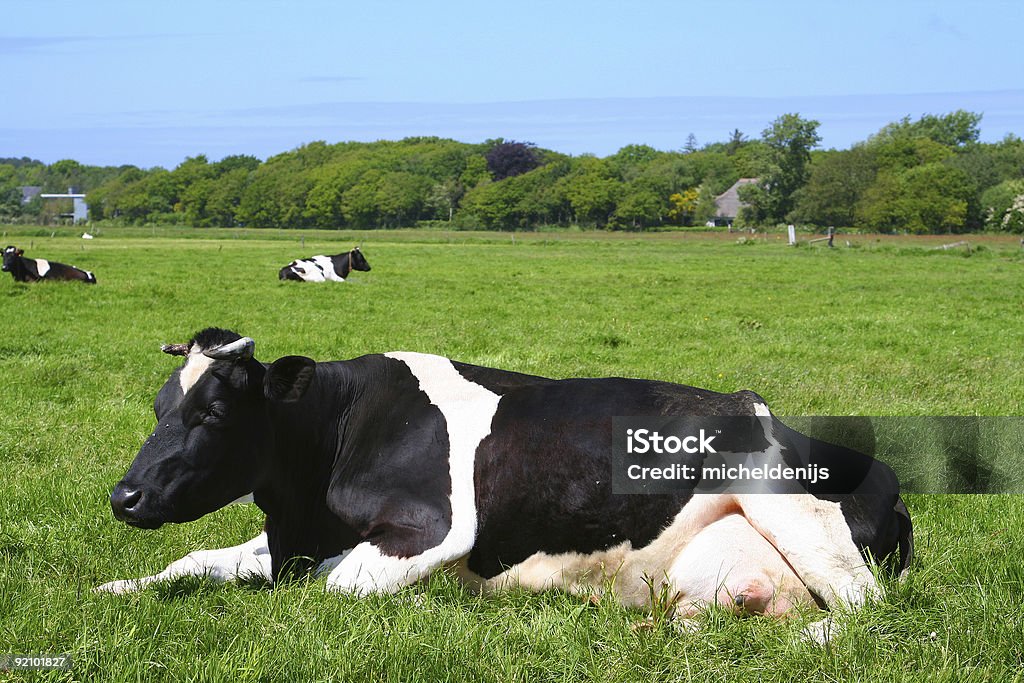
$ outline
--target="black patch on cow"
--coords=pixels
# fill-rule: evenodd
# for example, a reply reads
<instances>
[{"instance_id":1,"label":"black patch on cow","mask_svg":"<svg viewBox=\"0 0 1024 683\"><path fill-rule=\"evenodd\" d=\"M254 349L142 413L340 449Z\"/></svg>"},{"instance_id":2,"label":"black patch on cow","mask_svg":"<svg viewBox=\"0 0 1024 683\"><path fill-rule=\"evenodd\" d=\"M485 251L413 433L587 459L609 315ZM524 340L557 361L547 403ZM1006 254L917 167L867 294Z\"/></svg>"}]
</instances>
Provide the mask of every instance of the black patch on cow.
<instances>
[{"instance_id":1,"label":"black patch on cow","mask_svg":"<svg viewBox=\"0 0 1024 683\"><path fill-rule=\"evenodd\" d=\"M419 387L419 381L402 361L376 356L351 362L378 367L369 371L381 383L372 382L362 388L360 398L350 406L342 439L342 450L334 468L328 495L328 505L345 523L358 531L363 539L370 541L384 554L399 557L415 556L440 544L451 529L450 445L444 416Z\"/></svg>"},{"instance_id":2,"label":"black patch on cow","mask_svg":"<svg viewBox=\"0 0 1024 683\"><path fill-rule=\"evenodd\" d=\"M154 403L154 411L157 418L159 419L168 412L181 401L184 395L180 382L181 366L173 371L170 377L161 388L158 393Z\"/></svg>"},{"instance_id":3,"label":"black patch on cow","mask_svg":"<svg viewBox=\"0 0 1024 683\"><path fill-rule=\"evenodd\" d=\"M340 254L334 255L328 257L331 261L335 274L343 279L347 279L353 270L366 271L372 270L362 254L357 247L351 251Z\"/></svg>"},{"instance_id":4,"label":"black patch on cow","mask_svg":"<svg viewBox=\"0 0 1024 683\"><path fill-rule=\"evenodd\" d=\"M640 495L617 495L612 492L611 447L613 416L660 414L664 401L662 384L620 379L544 381L511 389L503 397L493 420L491 433L478 447L475 478L478 513L478 538L468 562L469 569L488 579L540 551L550 554L567 552L592 553L629 541L635 549L648 545L670 523L692 494Z\"/></svg>"},{"instance_id":5,"label":"black patch on cow","mask_svg":"<svg viewBox=\"0 0 1024 683\"><path fill-rule=\"evenodd\" d=\"M293 266L294 262L280 269L279 274L279 280L303 281L302 278Z\"/></svg>"},{"instance_id":6,"label":"black patch on cow","mask_svg":"<svg viewBox=\"0 0 1024 683\"><path fill-rule=\"evenodd\" d=\"M215 327L211 327L202 330L193 337L190 342L190 346L198 345L200 349L208 350L222 346L241 339L242 336L233 331Z\"/></svg>"},{"instance_id":7,"label":"black patch on cow","mask_svg":"<svg viewBox=\"0 0 1024 683\"><path fill-rule=\"evenodd\" d=\"M466 379L481 386L495 394L502 395L512 389L524 386L534 386L558 381L542 377L467 364L459 361L451 361L457 372Z\"/></svg>"}]
</instances>

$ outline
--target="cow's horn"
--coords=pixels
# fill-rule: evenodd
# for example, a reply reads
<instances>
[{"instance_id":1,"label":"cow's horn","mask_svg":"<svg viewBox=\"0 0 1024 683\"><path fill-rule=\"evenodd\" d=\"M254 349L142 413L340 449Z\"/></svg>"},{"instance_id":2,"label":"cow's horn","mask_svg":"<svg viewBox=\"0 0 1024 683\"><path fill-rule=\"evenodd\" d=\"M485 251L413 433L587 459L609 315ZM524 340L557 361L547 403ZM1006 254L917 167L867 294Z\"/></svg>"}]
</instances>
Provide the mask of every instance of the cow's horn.
<instances>
[{"instance_id":1,"label":"cow's horn","mask_svg":"<svg viewBox=\"0 0 1024 683\"><path fill-rule=\"evenodd\" d=\"M205 356L218 360L247 360L253 357L255 342L250 338L244 337L233 342L211 349L203 351Z\"/></svg>"},{"instance_id":2,"label":"cow's horn","mask_svg":"<svg viewBox=\"0 0 1024 683\"><path fill-rule=\"evenodd\" d=\"M161 347L161 351L170 355L185 356L189 354L190 344L187 343L183 344L163 344Z\"/></svg>"}]
</instances>

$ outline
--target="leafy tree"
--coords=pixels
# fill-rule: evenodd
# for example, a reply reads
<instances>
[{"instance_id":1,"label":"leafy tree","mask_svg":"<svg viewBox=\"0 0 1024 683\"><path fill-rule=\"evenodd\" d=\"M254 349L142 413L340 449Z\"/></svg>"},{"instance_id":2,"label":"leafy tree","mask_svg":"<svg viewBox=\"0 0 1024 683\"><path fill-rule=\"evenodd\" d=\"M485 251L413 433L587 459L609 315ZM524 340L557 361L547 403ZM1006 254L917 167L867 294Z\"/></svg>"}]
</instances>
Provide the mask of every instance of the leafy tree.
<instances>
[{"instance_id":1,"label":"leafy tree","mask_svg":"<svg viewBox=\"0 0 1024 683\"><path fill-rule=\"evenodd\" d=\"M805 184L809 176L810 152L821 140L816 130L820 124L816 121L802 119L798 114L783 114L762 132L762 139L770 153L766 172L760 176L760 183L744 187L740 197L750 205L750 212L743 217L758 222L780 222L786 220L794 205L796 192Z\"/></svg>"},{"instance_id":2,"label":"leafy tree","mask_svg":"<svg viewBox=\"0 0 1024 683\"><path fill-rule=\"evenodd\" d=\"M905 170L881 172L873 185L867 189L857 209L858 224L882 230L905 230L916 233L964 230L972 189L970 179L962 172L939 161Z\"/></svg>"},{"instance_id":3,"label":"leafy tree","mask_svg":"<svg viewBox=\"0 0 1024 683\"><path fill-rule=\"evenodd\" d=\"M64 193L70 187L81 188L85 170L79 162L69 159L64 159L53 163L47 169L47 179L43 182L44 192Z\"/></svg>"},{"instance_id":4,"label":"leafy tree","mask_svg":"<svg viewBox=\"0 0 1024 683\"><path fill-rule=\"evenodd\" d=\"M726 190L742 176L738 170L736 163L738 156L730 157L722 151L709 151L703 150L684 157L688 164L689 180L683 187L687 187L695 185L705 185L711 193L717 195Z\"/></svg>"},{"instance_id":5,"label":"leafy tree","mask_svg":"<svg viewBox=\"0 0 1024 683\"><path fill-rule=\"evenodd\" d=\"M735 155L746 141L746 136L738 129L734 129L730 134L729 139L725 146L725 153L730 156Z\"/></svg>"},{"instance_id":6,"label":"leafy tree","mask_svg":"<svg viewBox=\"0 0 1024 683\"><path fill-rule=\"evenodd\" d=\"M0 218L9 219L20 216L22 194L17 182L16 168L11 164L0 163Z\"/></svg>"},{"instance_id":7,"label":"leafy tree","mask_svg":"<svg viewBox=\"0 0 1024 683\"><path fill-rule=\"evenodd\" d=\"M469 157L466 161L466 166L459 177L459 182L467 188L472 188L484 182L489 182L491 179L487 166L487 160L482 154Z\"/></svg>"},{"instance_id":8,"label":"leafy tree","mask_svg":"<svg viewBox=\"0 0 1024 683\"><path fill-rule=\"evenodd\" d=\"M538 168L524 174L496 182L490 181L484 182L469 190L461 201L458 224L463 227L493 229L531 229L538 225L565 221L570 212L568 201L564 194L564 179L572 164L567 160L561 160Z\"/></svg>"},{"instance_id":9,"label":"leafy tree","mask_svg":"<svg viewBox=\"0 0 1024 683\"><path fill-rule=\"evenodd\" d=\"M435 184L426 198L426 206L433 211L433 217L451 221L459 202L467 190L458 179L449 178Z\"/></svg>"},{"instance_id":10,"label":"leafy tree","mask_svg":"<svg viewBox=\"0 0 1024 683\"><path fill-rule=\"evenodd\" d=\"M818 153L812 157L810 174L807 184L796 192L793 220L822 226L852 226L855 222L856 207L866 189L874 182L877 172L875 154L863 145L858 145L849 150Z\"/></svg>"},{"instance_id":11,"label":"leafy tree","mask_svg":"<svg viewBox=\"0 0 1024 683\"><path fill-rule=\"evenodd\" d=\"M633 185L627 185L622 189L622 193L616 204L612 222L615 226L633 229L641 229L661 223L666 213L665 200L660 196L646 187Z\"/></svg>"},{"instance_id":12,"label":"leafy tree","mask_svg":"<svg viewBox=\"0 0 1024 683\"><path fill-rule=\"evenodd\" d=\"M345 192L360 182L363 175L373 168L370 164L359 160L346 163L337 161L305 173L312 185L306 198L305 216L313 225L324 228L345 226L347 220L342 207L342 198Z\"/></svg>"},{"instance_id":13,"label":"leafy tree","mask_svg":"<svg viewBox=\"0 0 1024 683\"><path fill-rule=\"evenodd\" d=\"M662 154L648 145L627 145L605 160L608 164L610 172L624 182L632 182Z\"/></svg>"},{"instance_id":14,"label":"leafy tree","mask_svg":"<svg viewBox=\"0 0 1024 683\"><path fill-rule=\"evenodd\" d=\"M926 138L945 147L960 147L977 142L980 134L979 123L983 115L962 110L940 116L926 114L916 121L911 121L909 116L883 127L874 137L874 141L902 138Z\"/></svg>"},{"instance_id":15,"label":"leafy tree","mask_svg":"<svg viewBox=\"0 0 1024 683\"><path fill-rule=\"evenodd\" d=\"M870 140L867 146L875 158L876 164L880 170L905 170L926 164L944 161L952 158L954 151L950 148L926 137L908 137L904 136Z\"/></svg>"},{"instance_id":16,"label":"leafy tree","mask_svg":"<svg viewBox=\"0 0 1024 683\"><path fill-rule=\"evenodd\" d=\"M539 166L541 161L538 151L533 143L510 141L498 141L486 154L487 167L494 180L498 180L523 174Z\"/></svg>"},{"instance_id":17,"label":"leafy tree","mask_svg":"<svg viewBox=\"0 0 1024 683\"><path fill-rule=\"evenodd\" d=\"M981 203L985 218L985 227L991 230L1005 231L1017 233L1024 232L1024 177L1013 180L1009 180L989 189L982 195Z\"/></svg>"},{"instance_id":18,"label":"leafy tree","mask_svg":"<svg viewBox=\"0 0 1024 683\"><path fill-rule=\"evenodd\" d=\"M670 207L667 216L679 225L691 225L697 210L700 193L697 188L690 188L681 193L674 193L669 198Z\"/></svg>"},{"instance_id":19,"label":"leafy tree","mask_svg":"<svg viewBox=\"0 0 1024 683\"><path fill-rule=\"evenodd\" d=\"M216 176L220 177L226 174L237 170L242 169L248 172L254 171L259 167L261 163L259 159L250 155L228 155L213 165Z\"/></svg>"},{"instance_id":20,"label":"leafy tree","mask_svg":"<svg viewBox=\"0 0 1024 683\"><path fill-rule=\"evenodd\" d=\"M615 210L616 202L622 190L622 183L614 178L608 165L604 160L589 156L579 158L578 164L571 174L564 179L564 191L578 224L602 227L606 225Z\"/></svg>"},{"instance_id":21,"label":"leafy tree","mask_svg":"<svg viewBox=\"0 0 1024 683\"><path fill-rule=\"evenodd\" d=\"M239 224L238 212L242 197L249 182L250 172L246 165L239 165L220 174L206 199L206 213L205 224L211 226L233 227Z\"/></svg>"},{"instance_id":22,"label":"leafy tree","mask_svg":"<svg viewBox=\"0 0 1024 683\"><path fill-rule=\"evenodd\" d=\"M380 179L376 189L377 217L377 225L383 227L398 227L404 224L413 224L420 219L427 195L433 184L429 177L398 171L384 174Z\"/></svg>"}]
</instances>

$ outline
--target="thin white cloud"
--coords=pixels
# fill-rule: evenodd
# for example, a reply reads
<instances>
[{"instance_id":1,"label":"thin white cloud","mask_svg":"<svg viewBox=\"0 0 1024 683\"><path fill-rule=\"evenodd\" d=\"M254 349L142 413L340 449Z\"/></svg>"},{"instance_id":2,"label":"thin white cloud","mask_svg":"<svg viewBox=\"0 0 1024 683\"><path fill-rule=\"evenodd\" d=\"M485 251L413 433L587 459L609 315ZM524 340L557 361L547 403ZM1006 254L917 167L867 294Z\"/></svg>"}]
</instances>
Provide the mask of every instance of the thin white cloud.
<instances>
[{"instance_id":1,"label":"thin white cloud","mask_svg":"<svg viewBox=\"0 0 1024 683\"><path fill-rule=\"evenodd\" d=\"M363 77L359 76L314 76L300 79L300 82L307 83L324 84L343 83L366 80Z\"/></svg>"},{"instance_id":2,"label":"thin white cloud","mask_svg":"<svg viewBox=\"0 0 1024 683\"><path fill-rule=\"evenodd\" d=\"M95 38L80 36L0 36L0 54L7 55L34 51L56 46L95 40Z\"/></svg>"},{"instance_id":3,"label":"thin white cloud","mask_svg":"<svg viewBox=\"0 0 1024 683\"><path fill-rule=\"evenodd\" d=\"M926 26L928 30L932 32L945 34L956 38L960 40L965 40L969 37L956 25L946 21L935 13L931 13L928 17Z\"/></svg>"}]
</instances>

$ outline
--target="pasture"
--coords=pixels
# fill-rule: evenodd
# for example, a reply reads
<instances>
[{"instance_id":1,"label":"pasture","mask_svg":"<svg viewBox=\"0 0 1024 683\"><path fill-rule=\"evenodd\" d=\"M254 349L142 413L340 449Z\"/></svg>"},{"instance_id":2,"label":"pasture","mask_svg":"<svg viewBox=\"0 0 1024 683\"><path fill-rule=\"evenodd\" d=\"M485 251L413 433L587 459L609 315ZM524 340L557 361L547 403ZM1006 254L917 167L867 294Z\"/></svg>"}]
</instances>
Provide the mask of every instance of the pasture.
<instances>
[{"instance_id":1,"label":"pasture","mask_svg":"<svg viewBox=\"0 0 1024 683\"><path fill-rule=\"evenodd\" d=\"M754 389L781 415L1024 415L1021 368L1024 339L1024 260L1015 241L992 239L972 255L928 249L941 241L859 239L853 248L787 247L774 239L739 245L735 235L509 234L108 229L87 244L68 232L8 227L5 244L94 271L100 284L0 282L6 320L0 344L0 654L67 653L74 669L37 674L49 680L520 680L1024 680L1024 499L1018 496L908 496L915 523L916 557L908 578L858 614L826 650L798 639L800 625L814 616L782 622L710 612L697 633L682 632L653 615L557 593L473 596L444 574L397 594L360 600L324 593L322 578L275 588L181 580L122 598L90 592L100 582L155 573L189 551L238 544L259 532L263 518L253 506L233 506L190 524L140 532L112 519L108 494L153 426L152 398L179 360L158 352L163 342L184 342L206 325L227 327L254 338L261 361L298 353L323 361L399 349L435 353L468 362L553 377L617 375L661 379L723 391ZM277 270L294 258L345 251L358 243L374 270L354 273L345 284L278 282ZM27 674L0 671L0 680L19 680Z\"/></svg>"}]
</instances>

